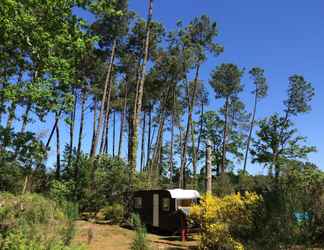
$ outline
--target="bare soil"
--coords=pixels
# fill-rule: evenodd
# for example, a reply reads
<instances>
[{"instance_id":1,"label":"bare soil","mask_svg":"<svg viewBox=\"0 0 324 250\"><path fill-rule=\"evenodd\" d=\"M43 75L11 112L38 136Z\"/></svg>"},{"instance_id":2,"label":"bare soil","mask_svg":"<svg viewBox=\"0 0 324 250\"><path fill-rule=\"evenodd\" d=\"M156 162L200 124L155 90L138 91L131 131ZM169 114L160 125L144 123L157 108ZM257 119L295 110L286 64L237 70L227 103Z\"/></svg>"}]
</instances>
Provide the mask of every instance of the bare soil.
<instances>
[{"instance_id":1,"label":"bare soil","mask_svg":"<svg viewBox=\"0 0 324 250\"><path fill-rule=\"evenodd\" d=\"M116 225L109 225L95 224L90 222L84 221L76 221L76 235L73 244L82 244L86 246L90 250L129 250L132 242L135 236L135 232L132 230L126 229ZM151 247L155 250L174 250L191 249L195 249L199 241L193 239L196 237L190 237L188 241L182 242L178 236L162 236L149 233L147 237Z\"/></svg>"}]
</instances>

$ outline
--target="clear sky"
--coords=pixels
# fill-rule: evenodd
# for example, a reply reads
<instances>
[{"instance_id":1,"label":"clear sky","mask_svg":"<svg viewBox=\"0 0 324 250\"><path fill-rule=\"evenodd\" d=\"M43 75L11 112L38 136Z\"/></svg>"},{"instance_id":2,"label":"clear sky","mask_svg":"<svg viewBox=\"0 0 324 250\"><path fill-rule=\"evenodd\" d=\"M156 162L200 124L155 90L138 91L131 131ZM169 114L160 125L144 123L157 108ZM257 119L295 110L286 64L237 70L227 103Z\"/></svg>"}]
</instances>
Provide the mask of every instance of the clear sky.
<instances>
[{"instance_id":1,"label":"clear sky","mask_svg":"<svg viewBox=\"0 0 324 250\"><path fill-rule=\"evenodd\" d=\"M293 120L302 136L308 136L308 143L317 147L318 151L310 156L310 160L324 169L324 134L323 130L324 116L324 0L307 1L303 0L273 0L269 1L251 0L242 1L234 0L154 0L154 8L153 13L154 19L164 24L167 30L172 30L175 26L177 20L181 20L186 24L196 16L207 14L217 22L220 34L217 41L224 46L225 52L216 58L209 58L202 68L201 77L207 87L210 73L217 65L224 62L237 64L248 71L251 67L258 66L265 69L269 85L269 96L261 102L258 109L257 118L261 118L276 112L281 112L283 108L282 102L286 96L288 77L293 74L301 74L315 86L316 95L312 103L312 110L309 114L301 115ZM147 10L147 0L129 0L131 9L136 11L140 16L146 18ZM248 110L251 110L252 97L250 93L252 86L250 79L246 77L243 79L246 87L245 92L241 97L245 101ZM84 141L84 150L88 151L92 131L91 122L87 122ZM216 100L210 95L210 109L217 109L222 103ZM49 161L51 165L55 162L55 145L53 143ZM67 126L62 126L62 138L68 140L68 130ZM37 131L51 128L53 122L49 121L41 128L37 125ZM254 173L261 172L261 167L249 165L249 170ZM88 20L90 17L81 12L77 12ZM92 118L88 110L87 121Z\"/></svg>"},{"instance_id":2,"label":"clear sky","mask_svg":"<svg viewBox=\"0 0 324 250\"><path fill-rule=\"evenodd\" d=\"M324 118L324 1L320 0L307 1L303 0L274 0L270 1L250 0L245 1L229 0L154 0L153 18L163 23L167 29L174 29L177 19L187 23L197 15L207 14L217 22L220 34L218 40L225 48L224 53L216 58L210 58L202 68L201 77L207 86L210 73L214 67L223 62L231 62L247 69L256 66L264 68L268 79L269 87L269 96L261 102L258 109L257 118L261 118L275 112L280 112L283 108L282 102L285 97L289 76L293 74L302 74L308 81L312 82L316 92L312 105L312 111L306 115L301 115L294 120L300 134L308 137L309 144L316 146L319 152L310 155L310 160L324 168L324 134L323 130ZM135 10L142 16L146 17L147 5L147 0L130 0L130 8ZM252 86L249 78L243 78L246 89L242 97L246 104L248 109L251 109L252 97L249 93ZM215 101L211 96L210 108L217 107L219 101ZM250 166L250 171L259 172L254 167Z\"/></svg>"}]
</instances>

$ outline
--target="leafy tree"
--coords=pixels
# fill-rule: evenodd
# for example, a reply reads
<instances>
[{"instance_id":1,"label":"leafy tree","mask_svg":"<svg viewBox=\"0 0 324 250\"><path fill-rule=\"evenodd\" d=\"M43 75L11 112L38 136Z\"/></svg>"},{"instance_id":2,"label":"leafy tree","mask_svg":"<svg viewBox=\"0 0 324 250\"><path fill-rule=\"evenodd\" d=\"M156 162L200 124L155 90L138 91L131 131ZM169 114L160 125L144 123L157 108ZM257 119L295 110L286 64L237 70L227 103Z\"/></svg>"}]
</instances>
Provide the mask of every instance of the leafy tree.
<instances>
[{"instance_id":1,"label":"leafy tree","mask_svg":"<svg viewBox=\"0 0 324 250\"><path fill-rule=\"evenodd\" d=\"M225 100L224 109L225 117L223 137L221 173L225 173L226 163L227 142L228 122L228 115L230 103L231 98L236 97L237 94L242 91L241 78L243 71L239 69L236 65L232 64L221 64L212 72L211 76L210 83L214 89L217 98L224 98Z\"/></svg>"},{"instance_id":2,"label":"leafy tree","mask_svg":"<svg viewBox=\"0 0 324 250\"><path fill-rule=\"evenodd\" d=\"M269 172L271 175L274 167L276 179L280 175L281 166L286 160L301 159L305 159L309 153L316 151L315 147L301 144L307 139L301 136L296 135L297 131L293 126L292 122L284 117L280 117L277 113L267 118L264 119L259 122L259 129L256 133L257 138L254 140L253 147L251 151L253 158L252 162L262 163L269 168Z\"/></svg>"},{"instance_id":3,"label":"leafy tree","mask_svg":"<svg viewBox=\"0 0 324 250\"><path fill-rule=\"evenodd\" d=\"M253 95L254 93L254 103L251 122L250 125L249 134L247 139L245 156L244 159L243 172L246 172L246 167L247 161L252 135L253 129L255 122L255 118L258 100L259 101L267 95L268 86L264 74L264 70L259 68L252 68L249 72L254 82L255 88L252 92Z\"/></svg>"}]
</instances>

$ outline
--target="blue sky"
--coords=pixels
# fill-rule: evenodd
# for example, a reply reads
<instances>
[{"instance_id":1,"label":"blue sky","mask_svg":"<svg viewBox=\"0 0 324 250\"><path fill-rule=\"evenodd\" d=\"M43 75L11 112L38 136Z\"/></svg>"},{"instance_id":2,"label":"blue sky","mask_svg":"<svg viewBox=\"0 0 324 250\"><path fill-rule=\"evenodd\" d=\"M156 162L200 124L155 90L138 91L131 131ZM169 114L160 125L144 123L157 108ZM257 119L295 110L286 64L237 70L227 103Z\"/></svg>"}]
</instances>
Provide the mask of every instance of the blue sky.
<instances>
[{"instance_id":1,"label":"blue sky","mask_svg":"<svg viewBox=\"0 0 324 250\"><path fill-rule=\"evenodd\" d=\"M301 135L308 137L308 143L317 147L318 152L311 155L309 159L324 169L324 134L322 129L324 122L324 60L324 1L320 0L305 1L287 0L283 1L275 0L269 1L251 0L245 1L225 0L155 0L153 14L154 19L164 24L167 30L172 30L175 26L177 20L181 20L186 24L196 16L207 14L218 23L220 36L216 39L224 46L225 52L216 58L209 58L203 66L201 72L200 77L208 88L212 92L208 84L210 73L220 63L234 63L247 70L255 66L264 67L269 85L269 96L261 102L258 109L257 118L262 118L275 112L281 112L283 108L282 103L286 96L288 77L293 74L302 74L308 81L312 82L316 92L312 105L312 111L308 114L301 115L295 118L294 121ZM147 0L129 0L131 9L136 11L140 16L146 18L147 10ZM244 77L245 91L241 96L247 106L247 110L251 110L252 97L250 93L253 85L248 77ZM90 120L92 116L88 110L83 149L89 151L92 130ZM53 122L50 117L45 124L35 124L35 128L38 132L50 130ZM215 100L211 93L209 109L216 109L223 103L219 100ZM51 149L48 164L53 165L55 161L55 139ZM61 125L62 140L68 141L68 127ZM262 167L249 165L247 169L253 173L262 173ZM82 12L76 11L86 19L91 18ZM77 121L79 118L79 113L77 113ZM74 128L78 131L78 125ZM122 150L126 153L126 147Z\"/></svg>"}]
</instances>

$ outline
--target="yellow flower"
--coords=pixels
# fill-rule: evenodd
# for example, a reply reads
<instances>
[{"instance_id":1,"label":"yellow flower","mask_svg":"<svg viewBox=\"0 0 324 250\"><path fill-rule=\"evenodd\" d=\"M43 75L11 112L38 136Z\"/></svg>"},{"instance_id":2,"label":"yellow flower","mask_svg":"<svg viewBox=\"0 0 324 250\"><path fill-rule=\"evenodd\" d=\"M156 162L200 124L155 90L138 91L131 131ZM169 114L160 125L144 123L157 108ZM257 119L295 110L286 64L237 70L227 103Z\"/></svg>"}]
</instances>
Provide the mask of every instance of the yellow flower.
<instances>
[{"instance_id":1,"label":"yellow flower","mask_svg":"<svg viewBox=\"0 0 324 250\"><path fill-rule=\"evenodd\" d=\"M238 240L234 239L230 229L238 225L242 225L249 226L251 223L252 213L263 201L262 197L254 193L246 192L243 196L239 193L226 196L222 198L208 194L202 197L200 204L193 206L190 211L191 218L201 225L201 249L208 249L220 247L226 245L231 245L234 250L244 250L244 247Z\"/></svg>"}]
</instances>

